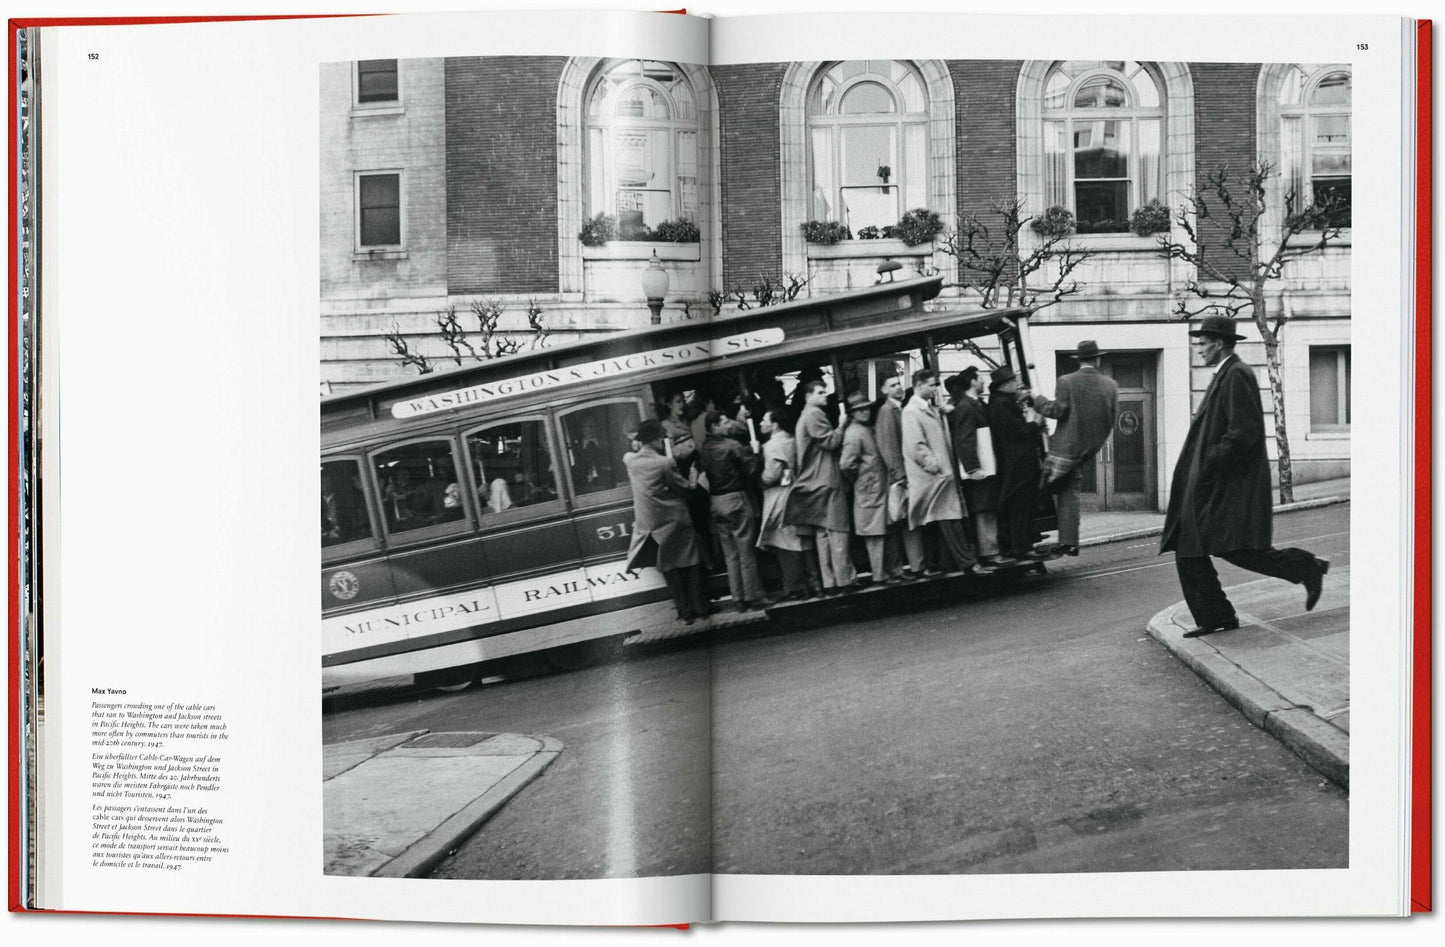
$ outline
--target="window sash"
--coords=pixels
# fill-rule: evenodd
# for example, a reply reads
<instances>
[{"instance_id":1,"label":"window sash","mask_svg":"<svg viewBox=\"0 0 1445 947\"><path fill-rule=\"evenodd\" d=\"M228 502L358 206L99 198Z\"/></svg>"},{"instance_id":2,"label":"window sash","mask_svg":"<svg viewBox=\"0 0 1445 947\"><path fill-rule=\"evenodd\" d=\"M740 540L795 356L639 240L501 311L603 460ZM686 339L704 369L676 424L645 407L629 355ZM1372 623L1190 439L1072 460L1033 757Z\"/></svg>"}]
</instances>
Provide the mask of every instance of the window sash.
<instances>
[{"instance_id":1,"label":"window sash","mask_svg":"<svg viewBox=\"0 0 1445 947\"><path fill-rule=\"evenodd\" d=\"M362 60L356 62L355 77L356 103L362 105L392 103L399 102L399 67L398 60Z\"/></svg>"},{"instance_id":2,"label":"window sash","mask_svg":"<svg viewBox=\"0 0 1445 947\"><path fill-rule=\"evenodd\" d=\"M403 247L402 185L400 172L377 172L356 175L357 229L357 245L359 249L393 249Z\"/></svg>"}]
</instances>

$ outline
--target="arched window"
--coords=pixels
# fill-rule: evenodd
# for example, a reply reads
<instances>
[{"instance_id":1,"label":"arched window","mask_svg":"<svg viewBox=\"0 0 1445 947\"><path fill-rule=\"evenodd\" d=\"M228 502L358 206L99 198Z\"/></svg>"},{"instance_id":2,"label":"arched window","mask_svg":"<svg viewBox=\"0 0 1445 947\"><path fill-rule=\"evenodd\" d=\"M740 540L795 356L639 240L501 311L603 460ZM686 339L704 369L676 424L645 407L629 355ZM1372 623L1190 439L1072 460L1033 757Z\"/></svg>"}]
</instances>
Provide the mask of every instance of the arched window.
<instances>
[{"instance_id":1,"label":"arched window","mask_svg":"<svg viewBox=\"0 0 1445 947\"><path fill-rule=\"evenodd\" d=\"M897 61L844 61L822 69L807 92L806 115L809 144L809 219L842 222L854 237L865 227L883 228L896 224L907 210L928 206L928 149L929 95L924 79L914 65Z\"/></svg>"},{"instance_id":2,"label":"arched window","mask_svg":"<svg viewBox=\"0 0 1445 947\"><path fill-rule=\"evenodd\" d=\"M1342 204L1342 211L1335 219L1340 226L1350 226L1351 177L1351 74L1347 68L1336 65L1290 64L1280 82L1278 101L1280 124L1279 164L1283 195L1295 194L1295 210L1333 198Z\"/></svg>"},{"instance_id":3,"label":"arched window","mask_svg":"<svg viewBox=\"0 0 1445 947\"><path fill-rule=\"evenodd\" d=\"M1078 233L1127 232L1132 211L1154 198L1163 198L1165 122L1166 111L1160 78L1146 64L1129 61L1065 61L1052 64L1043 82L1043 206L1064 206L1076 215Z\"/></svg>"},{"instance_id":4,"label":"arched window","mask_svg":"<svg viewBox=\"0 0 1445 947\"><path fill-rule=\"evenodd\" d=\"M666 220L697 221L699 180L698 110L694 91L682 69L675 64L646 60L628 59L603 61L586 96L587 213L615 215L620 238L636 239Z\"/></svg>"}]
</instances>

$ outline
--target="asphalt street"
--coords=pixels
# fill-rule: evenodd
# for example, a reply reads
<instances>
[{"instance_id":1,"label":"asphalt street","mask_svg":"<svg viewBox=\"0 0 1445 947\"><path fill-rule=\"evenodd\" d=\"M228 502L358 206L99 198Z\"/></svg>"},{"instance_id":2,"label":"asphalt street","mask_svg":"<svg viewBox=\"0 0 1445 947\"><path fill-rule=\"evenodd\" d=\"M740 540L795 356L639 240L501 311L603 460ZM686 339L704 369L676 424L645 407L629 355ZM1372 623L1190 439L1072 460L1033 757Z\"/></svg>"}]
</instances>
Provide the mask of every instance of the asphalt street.
<instances>
[{"instance_id":1,"label":"asphalt street","mask_svg":"<svg viewBox=\"0 0 1445 947\"><path fill-rule=\"evenodd\" d=\"M626 649L627 658L577 672L524 674L454 695L400 689L329 705L323 724L327 743L413 729L502 731L558 737L567 747L555 763L433 872L436 877L506 879L625 877L716 871L746 873L966 873L1345 867L1348 862L1348 796L1246 720L1144 632L1151 615L1181 598L1171 556L1160 557L1153 538L1084 549L1083 556L1051 565L1049 575L993 584L985 594L908 614L870 615L809 631L758 626L706 643L694 638ZM1299 545L1348 565L1348 504L1277 516L1276 545ZM1220 562L1225 586L1259 578Z\"/></svg>"}]
</instances>

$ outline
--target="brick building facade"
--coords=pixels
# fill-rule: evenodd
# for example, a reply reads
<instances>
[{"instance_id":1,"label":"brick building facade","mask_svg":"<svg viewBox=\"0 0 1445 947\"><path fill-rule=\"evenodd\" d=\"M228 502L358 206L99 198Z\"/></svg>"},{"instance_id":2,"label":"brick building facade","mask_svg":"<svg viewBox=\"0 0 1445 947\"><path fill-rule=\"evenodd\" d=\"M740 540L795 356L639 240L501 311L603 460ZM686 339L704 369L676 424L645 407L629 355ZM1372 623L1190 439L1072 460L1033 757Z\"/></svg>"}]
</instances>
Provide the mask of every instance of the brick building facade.
<instances>
[{"instance_id":1,"label":"brick building facade","mask_svg":"<svg viewBox=\"0 0 1445 947\"><path fill-rule=\"evenodd\" d=\"M415 372L400 365L384 338L393 328L443 370L450 352L435 334L436 313L453 306L463 321L477 299L504 305L503 329L524 330L526 306L536 303L557 340L646 324L641 273L655 253L671 277L663 319L697 318L710 312L709 291L747 290L761 277L806 276L811 295L870 285L885 258L956 281L955 261L933 244L856 237L918 205L936 213L946 232L1011 200L1021 200L1030 214L1058 204L1076 215L1075 243L1093 254L1076 274L1081 291L1036 315L1032 333L1039 388L1049 393L1079 340L1092 338L1111 353L1134 420L1099 467L1101 505L1117 478L1115 505L1163 508L1172 465L1208 376L1190 365L1188 336L1175 311L1190 271L1158 254L1156 237L1129 233L1127 217L1151 195L1174 207L1216 168L1242 169L1261 159L1282 170L1269 196L1275 226L1285 187L1349 189L1348 67L1314 64L951 61L753 64L716 67L596 59L476 57L330 64L321 71L321 376L323 390L338 391ZM1286 401L1297 482L1349 473L1350 253L1347 229L1339 243L1296 264L1271 286L1271 307L1291 320L1282 335ZM831 217L847 228L848 240L808 243L802 224ZM976 296L952 286L934 305L962 310L976 305ZM1261 342L1239 346L1265 383ZM1205 221L1200 237L1220 249L1224 235ZM944 368L962 367L964 353L947 353Z\"/></svg>"}]
</instances>

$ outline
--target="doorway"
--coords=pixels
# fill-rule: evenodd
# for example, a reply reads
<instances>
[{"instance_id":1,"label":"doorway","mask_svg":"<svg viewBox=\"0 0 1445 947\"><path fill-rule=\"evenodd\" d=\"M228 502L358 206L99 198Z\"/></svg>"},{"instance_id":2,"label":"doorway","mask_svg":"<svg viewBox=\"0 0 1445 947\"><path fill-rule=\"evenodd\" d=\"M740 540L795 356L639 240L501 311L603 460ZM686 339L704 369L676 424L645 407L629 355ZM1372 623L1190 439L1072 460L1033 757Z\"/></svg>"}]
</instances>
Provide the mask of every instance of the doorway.
<instances>
[{"instance_id":1,"label":"doorway","mask_svg":"<svg viewBox=\"0 0 1445 947\"><path fill-rule=\"evenodd\" d=\"M1110 438L1094 458L1081 472L1080 504L1083 511L1153 511L1157 509L1158 481L1156 458L1156 386L1159 351L1108 353L1101 358L1100 371L1114 379L1119 386L1116 419ZM1077 363L1068 352L1056 353L1056 378L1077 370Z\"/></svg>"}]
</instances>

